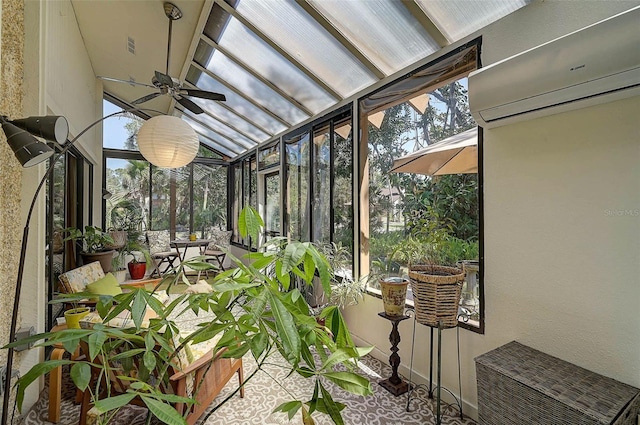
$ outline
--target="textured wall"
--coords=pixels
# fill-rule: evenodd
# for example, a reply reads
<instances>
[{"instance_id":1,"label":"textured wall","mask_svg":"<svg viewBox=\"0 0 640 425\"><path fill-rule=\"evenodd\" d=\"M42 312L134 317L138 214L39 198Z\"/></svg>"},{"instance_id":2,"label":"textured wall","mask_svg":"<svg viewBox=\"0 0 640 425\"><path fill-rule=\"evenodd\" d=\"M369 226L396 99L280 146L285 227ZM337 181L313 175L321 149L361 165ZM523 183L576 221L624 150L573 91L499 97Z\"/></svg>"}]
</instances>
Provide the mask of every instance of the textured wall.
<instances>
[{"instance_id":1,"label":"textured wall","mask_svg":"<svg viewBox=\"0 0 640 425\"><path fill-rule=\"evenodd\" d=\"M13 297L5 294L14 294L19 252L14 248L19 247L21 236L21 224L22 220L20 207L21 167L8 146L2 132L0 144L0 295L0 345L7 344L13 303ZM0 38L0 114L14 118L21 117L22 108L23 49L24 33L24 5L22 0L1 0L2 14ZM0 364L6 363L6 350L1 350L0 355Z\"/></svg>"}]
</instances>

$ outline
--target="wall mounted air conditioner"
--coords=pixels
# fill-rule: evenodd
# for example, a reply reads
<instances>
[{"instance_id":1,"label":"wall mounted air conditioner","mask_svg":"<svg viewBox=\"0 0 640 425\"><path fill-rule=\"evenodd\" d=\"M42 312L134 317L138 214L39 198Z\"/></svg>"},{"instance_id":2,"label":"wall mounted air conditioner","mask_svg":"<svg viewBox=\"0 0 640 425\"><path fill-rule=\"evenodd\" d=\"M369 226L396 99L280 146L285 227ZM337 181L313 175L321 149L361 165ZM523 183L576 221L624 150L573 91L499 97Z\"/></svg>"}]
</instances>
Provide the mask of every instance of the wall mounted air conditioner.
<instances>
[{"instance_id":1,"label":"wall mounted air conditioner","mask_svg":"<svg viewBox=\"0 0 640 425\"><path fill-rule=\"evenodd\" d=\"M584 28L471 73L468 80L470 109L477 123L483 127L490 128L528 119L544 116L633 96L640 95L640 6Z\"/></svg>"}]
</instances>

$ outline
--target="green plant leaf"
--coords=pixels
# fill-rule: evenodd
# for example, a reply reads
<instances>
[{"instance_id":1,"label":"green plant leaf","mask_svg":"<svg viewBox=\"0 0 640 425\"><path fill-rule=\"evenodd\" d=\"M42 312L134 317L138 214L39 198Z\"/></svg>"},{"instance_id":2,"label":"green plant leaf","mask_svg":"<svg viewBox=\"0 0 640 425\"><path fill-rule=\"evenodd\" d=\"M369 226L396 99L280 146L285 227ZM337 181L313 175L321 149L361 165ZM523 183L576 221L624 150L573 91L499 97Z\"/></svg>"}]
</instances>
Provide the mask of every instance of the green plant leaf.
<instances>
[{"instance_id":1,"label":"green plant leaf","mask_svg":"<svg viewBox=\"0 0 640 425\"><path fill-rule=\"evenodd\" d=\"M102 331L98 330L91 334L90 334L88 338L89 356L91 360L95 359L107 338L107 335Z\"/></svg>"},{"instance_id":2,"label":"green plant leaf","mask_svg":"<svg viewBox=\"0 0 640 425\"><path fill-rule=\"evenodd\" d=\"M126 393L120 395L106 398L96 401L94 406L98 410L100 414L102 414L112 410L117 409L127 404L136 397L136 393Z\"/></svg>"},{"instance_id":3,"label":"green plant leaf","mask_svg":"<svg viewBox=\"0 0 640 425\"><path fill-rule=\"evenodd\" d=\"M275 321L278 337L283 345L284 355L291 363L296 362L300 355L301 343L299 335L297 331L294 319L292 315L287 309L280 299L275 291L271 290L268 294L269 298L269 302Z\"/></svg>"},{"instance_id":4,"label":"green plant leaf","mask_svg":"<svg viewBox=\"0 0 640 425\"><path fill-rule=\"evenodd\" d=\"M288 418L290 421L293 417L302 406L302 402L298 401L290 401L282 404L277 407L272 412L276 412L280 411L288 414Z\"/></svg>"},{"instance_id":5,"label":"green plant leaf","mask_svg":"<svg viewBox=\"0 0 640 425\"><path fill-rule=\"evenodd\" d=\"M73 365L70 370L70 375L73 381L77 388L81 391L85 390L89 384L91 376L91 367L88 363L80 362Z\"/></svg>"},{"instance_id":6,"label":"green plant leaf","mask_svg":"<svg viewBox=\"0 0 640 425\"><path fill-rule=\"evenodd\" d=\"M238 229L240 234L244 239L248 236L252 237L253 239L257 240L260 229L264 226L264 223L258 212L254 208L250 206L245 206L240 213L238 223Z\"/></svg>"},{"instance_id":7,"label":"green plant leaf","mask_svg":"<svg viewBox=\"0 0 640 425\"><path fill-rule=\"evenodd\" d=\"M156 358L153 352L154 351L145 351L144 355L143 356L143 361L146 368L151 371L155 368L156 364Z\"/></svg>"},{"instance_id":8,"label":"green plant leaf","mask_svg":"<svg viewBox=\"0 0 640 425\"><path fill-rule=\"evenodd\" d=\"M149 397L141 396L142 400L149 409L154 416L155 416L161 421L166 424L175 425L186 425L187 423L183 417L171 406L165 403L159 401L153 398Z\"/></svg>"},{"instance_id":9,"label":"green plant leaf","mask_svg":"<svg viewBox=\"0 0 640 425\"><path fill-rule=\"evenodd\" d=\"M330 416L336 425L344 425L344 423L340 412L341 410L340 406L335 403L332 398L330 394L320 382L320 386L322 397L324 404L324 408L326 409L326 413Z\"/></svg>"},{"instance_id":10,"label":"green plant leaf","mask_svg":"<svg viewBox=\"0 0 640 425\"><path fill-rule=\"evenodd\" d=\"M27 373L18 379L17 383L18 387L17 386L16 402L19 410L21 411L24 398L24 394L27 387L39 377L60 366L71 364L74 362L68 360L52 360L34 365Z\"/></svg>"},{"instance_id":11,"label":"green plant leaf","mask_svg":"<svg viewBox=\"0 0 640 425\"><path fill-rule=\"evenodd\" d=\"M311 416L310 412L308 411L304 405L302 407L302 413L303 425L315 425L315 422Z\"/></svg>"},{"instance_id":12,"label":"green plant leaf","mask_svg":"<svg viewBox=\"0 0 640 425\"><path fill-rule=\"evenodd\" d=\"M354 394L363 396L373 394L370 382L365 378L355 373L349 372L329 372L321 374L323 376L342 388Z\"/></svg>"},{"instance_id":13,"label":"green plant leaf","mask_svg":"<svg viewBox=\"0 0 640 425\"><path fill-rule=\"evenodd\" d=\"M265 328L260 329L265 331L264 332L260 332L254 335L251 340L250 343L252 353L255 359L258 359L265 350L267 346L268 342L268 337Z\"/></svg>"}]
</instances>

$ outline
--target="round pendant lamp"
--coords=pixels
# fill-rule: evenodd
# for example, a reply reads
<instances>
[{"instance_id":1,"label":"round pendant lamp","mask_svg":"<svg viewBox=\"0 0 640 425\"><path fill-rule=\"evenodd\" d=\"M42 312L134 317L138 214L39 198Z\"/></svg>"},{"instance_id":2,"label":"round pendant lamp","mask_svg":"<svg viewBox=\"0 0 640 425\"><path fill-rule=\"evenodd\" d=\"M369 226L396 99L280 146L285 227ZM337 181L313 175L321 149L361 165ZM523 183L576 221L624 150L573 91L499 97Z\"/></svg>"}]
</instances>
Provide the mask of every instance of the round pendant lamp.
<instances>
[{"instance_id":1,"label":"round pendant lamp","mask_svg":"<svg viewBox=\"0 0 640 425\"><path fill-rule=\"evenodd\" d=\"M199 142L197 134L190 125L181 119L174 116L161 115L148 119L141 127L137 136L138 145L140 152L149 162L158 167L163 168L178 168L186 165L193 161L199 149Z\"/></svg>"}]
</instances>

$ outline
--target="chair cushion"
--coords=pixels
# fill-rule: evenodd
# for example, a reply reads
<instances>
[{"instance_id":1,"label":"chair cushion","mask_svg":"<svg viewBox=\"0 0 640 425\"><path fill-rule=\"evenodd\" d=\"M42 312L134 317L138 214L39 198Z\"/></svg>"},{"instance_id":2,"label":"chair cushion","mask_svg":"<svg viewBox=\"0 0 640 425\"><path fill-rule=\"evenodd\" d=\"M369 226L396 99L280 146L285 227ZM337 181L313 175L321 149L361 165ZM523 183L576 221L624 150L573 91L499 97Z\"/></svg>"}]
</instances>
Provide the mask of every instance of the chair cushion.
<instances>
[{"instance_id":1,"label":"chair cushion","mask_svg":"<svg viewBox=\"0 0 640 425\"><path fill-rule=\"evenodd\" d=\"M207 247L207 250L214 250L227 249L229 248L232 231L225 231L214 229L212 229L209 238L211 241Z\"/></svg>"},{"instance_id":2,"label":"chair cushion","mask_svg":"<svg viewBox=\"0 0 640 425\"><path fill-rule=\"evenodd\" d=\"M109 272L102 278L94 282L87 284L86 289L89 292L95 295L117 295L122 293L122 290L116 278L113 274Z\"/></svg>"},{"instance_id":3,"label":"chair cushion","mask_svg":"<svg viewBox=\"0 0 640 425\"><path fill-rule=\"evenodd\" d=\"M168 230L161 230L157 231L147 231L146 233L149 246L149 250L151 254L171 251L170 240L170 234Z\"/></svg>"},{"instance_id":4,"label":"chair cushion","mask_svg":"<svg viewBox=\"0 0 640 425\"><path fill-rule=\"evenodd\" d=\"M105 276L104 272L99 262L95 261L64 273L59 276L59 279L62 284L62 288L65 292L70 293L84 292L87 284L97 281Z\"/></svg>"}]
</instances>

